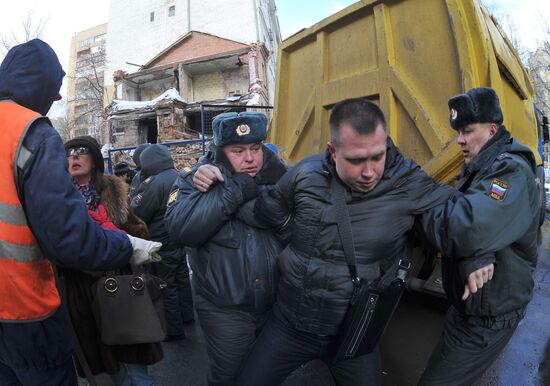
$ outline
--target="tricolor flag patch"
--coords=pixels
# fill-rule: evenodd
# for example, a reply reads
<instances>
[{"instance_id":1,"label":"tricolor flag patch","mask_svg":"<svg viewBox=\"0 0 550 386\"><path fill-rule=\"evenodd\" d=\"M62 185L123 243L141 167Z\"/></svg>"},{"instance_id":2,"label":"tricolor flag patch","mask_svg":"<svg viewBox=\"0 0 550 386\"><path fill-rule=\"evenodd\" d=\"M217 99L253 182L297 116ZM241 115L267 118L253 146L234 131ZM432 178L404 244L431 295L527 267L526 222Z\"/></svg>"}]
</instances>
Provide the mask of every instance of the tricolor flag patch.
<instances>
[{"instance_id":1,"label":"tricolor flag patch","mask_svg":"<svg viewBox=\"0 0 550 386\"><path fill-rule=\"evenodd\" d=\"M506 194L509 187L506 183L496 178L492 180L491 190L489 196L494 199L500 201L504 200Z\"/></svg>"}]
</instances>

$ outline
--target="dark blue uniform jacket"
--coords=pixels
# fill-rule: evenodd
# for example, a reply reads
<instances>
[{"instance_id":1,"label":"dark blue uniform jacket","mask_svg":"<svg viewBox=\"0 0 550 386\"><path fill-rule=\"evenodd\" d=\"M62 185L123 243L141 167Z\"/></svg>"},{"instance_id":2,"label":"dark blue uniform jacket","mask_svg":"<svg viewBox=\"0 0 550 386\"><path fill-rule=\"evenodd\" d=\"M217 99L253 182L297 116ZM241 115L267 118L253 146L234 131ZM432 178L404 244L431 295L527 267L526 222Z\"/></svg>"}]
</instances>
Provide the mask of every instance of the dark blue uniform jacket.
<instances>
[{"instance_id":1,"label":"dark blue uniform jacket","mask_svg":"<svg viewBox=\"0 0 550 386\"><path fill-rule=\"evenodd\" d=\"M22 203L30 226L45 256L55 264L89 270L107 270L125 265L133 252L128 238L121 232L105 230L98 226L89 216L82 197L75 189L70 176L62 140L46 118L36 122L30 127L24 139L23 145L30 153L30 157L18 170L18 186ZM12 100L45 116L58 92L65 74L53 50L40 40L35 40L10 50L0 67L0 100ZM40 321L21 323L0 323L0 361L11 367L23 369L32 368L43 369L52 367L64 362L72 352L72 336L68 318L63 307L49 317Z\"/></svg>"}]
</instances>

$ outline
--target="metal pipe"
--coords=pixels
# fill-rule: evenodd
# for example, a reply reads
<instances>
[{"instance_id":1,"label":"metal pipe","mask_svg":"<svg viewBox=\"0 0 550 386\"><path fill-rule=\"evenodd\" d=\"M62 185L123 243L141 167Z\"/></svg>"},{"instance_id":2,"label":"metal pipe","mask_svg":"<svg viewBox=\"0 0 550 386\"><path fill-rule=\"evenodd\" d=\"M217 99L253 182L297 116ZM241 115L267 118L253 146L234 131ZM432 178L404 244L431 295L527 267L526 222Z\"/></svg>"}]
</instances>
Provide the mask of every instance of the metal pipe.
<instances>
[{"instance_id":1,"label":"metal pipe","mask_svg":"<svg viewBox=\"0 0 550 386\"><path fill-rule=\"evenodd\" d=\"M201 130L202 148L202 153L204 156L205 152L205 140L204 142L205 134L205 128L204 109L204 105L201 104Z\"/></svg>"},{"instance_id":2,"label":"metal pipe","mask_svg":"<svg viewBox=\"0 0 550 386\"><path fill-rule=\"evenodd\" d=\"M187 24L188 32L192 31L191 30L191 0L187 0Z\"/></svg>"},{"instance_id":3,"label":"metal pipe","mask_svg":"<svg viewBox=\"0 0 550 386\"><path fill-rule=\"evenodd\" d=\"M256 35L256 42L259 42L260 40L259 26L258 15L258 9L257 5L256 0L253 0L254 14L255 23Z\"/></svg>"}]
</instances>

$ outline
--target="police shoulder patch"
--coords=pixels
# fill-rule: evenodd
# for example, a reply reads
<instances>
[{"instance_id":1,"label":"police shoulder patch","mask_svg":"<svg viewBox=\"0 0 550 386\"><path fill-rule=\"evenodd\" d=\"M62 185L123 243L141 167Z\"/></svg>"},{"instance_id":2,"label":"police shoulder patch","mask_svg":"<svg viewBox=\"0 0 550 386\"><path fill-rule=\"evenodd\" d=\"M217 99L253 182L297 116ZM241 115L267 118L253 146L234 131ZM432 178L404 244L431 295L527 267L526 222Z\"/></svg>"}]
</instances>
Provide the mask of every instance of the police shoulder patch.
<instances>
[{"instance_id":1,"label":"police shoulder patch","mask_svg":"<svg viewBox=\"0 0 550 386\"><path fill-rule=\"evenodd\" d=\"M176 202L178 196L179 190L174 190L174 191L170 193L169 198L167 204L167 206L169 206Z\"/></svg>"},{"instance_id":2,"label":"police shoulder patch","mask_svg":"<svg viewBox=\"0 0 550 386\"><path fill-rule=\"evenodd\" d=\"M489 196L494 199L498 201L502 201L505 199L507 192L509 188L509 185L500 179L494 178L492 181L491 185L491 189L489 193Z\"/></svg>"},{"instance_id":3,"label":"police shoulder patch","mask_svg":"<svg viewBox=\"0 0 550 386\"><path fill-rule=\"evenodd\" d=\"M143 197L141 193L138 194L134 197L133 202L135 205L139 205L141 203L142 197Z\"/></svg>"}]
</instances>

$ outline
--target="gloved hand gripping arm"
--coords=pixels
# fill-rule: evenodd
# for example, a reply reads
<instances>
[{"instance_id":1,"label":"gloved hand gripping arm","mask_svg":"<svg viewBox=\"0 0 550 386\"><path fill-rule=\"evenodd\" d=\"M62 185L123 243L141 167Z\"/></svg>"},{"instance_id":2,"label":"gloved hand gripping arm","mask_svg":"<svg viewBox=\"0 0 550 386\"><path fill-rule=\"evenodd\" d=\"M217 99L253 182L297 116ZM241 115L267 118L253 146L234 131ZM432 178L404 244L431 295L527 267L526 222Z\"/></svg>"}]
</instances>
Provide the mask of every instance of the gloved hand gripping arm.
<instances>
[{"instance_id":1,"label":"gloved hand gripping arm","mask_svg":"<svg viewBox=\"0 0 550 386\"><path fill-rule=\"evenodd\" d=\"M161 260L161 256L156 252L162 247L162 243L158 242L150 241L128 235L127 235L132 245L133 249L133 253L129 263L137 265L154 262L157 262Z\"/></svg>"}]
</instances>

